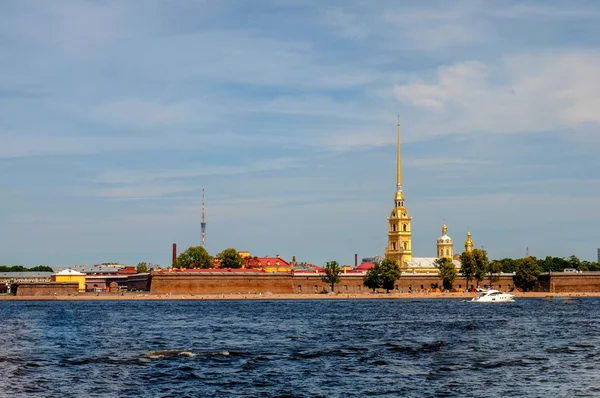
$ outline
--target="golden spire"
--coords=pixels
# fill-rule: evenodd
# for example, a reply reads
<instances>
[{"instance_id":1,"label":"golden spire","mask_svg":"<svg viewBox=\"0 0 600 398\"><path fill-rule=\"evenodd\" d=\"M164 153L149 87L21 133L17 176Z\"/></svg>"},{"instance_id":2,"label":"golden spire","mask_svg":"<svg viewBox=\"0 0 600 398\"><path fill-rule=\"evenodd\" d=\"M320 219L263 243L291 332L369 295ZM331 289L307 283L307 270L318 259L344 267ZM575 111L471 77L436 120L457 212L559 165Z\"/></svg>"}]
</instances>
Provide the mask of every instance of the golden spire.
<instances>
[{"instance_id":1,"label":"golden spire","mask_svg":"<svg viewBox=\"0 0 600 398\"><path fill-rule=\"evenodd\" d=\"M397 201L401 201L404 199L402 187L402 178L401 155L401 149L400 126L400 118L398 114L398 119L397 126L398 130L397 135L398 135L397 140L398 140L397 145L397 190L395 200Z\"/></svg>"},{"instance_id":2,"label":"golden spire","mask_svg":"<svg viewBox=\"0 0 600 398\"><path fill-rule=\"evenodd\" d=\"M447 231L448 229L446 225L446 221L444 219L444 223L442 227L442 235L447 235Z\"/></svg>"}]
</instances>

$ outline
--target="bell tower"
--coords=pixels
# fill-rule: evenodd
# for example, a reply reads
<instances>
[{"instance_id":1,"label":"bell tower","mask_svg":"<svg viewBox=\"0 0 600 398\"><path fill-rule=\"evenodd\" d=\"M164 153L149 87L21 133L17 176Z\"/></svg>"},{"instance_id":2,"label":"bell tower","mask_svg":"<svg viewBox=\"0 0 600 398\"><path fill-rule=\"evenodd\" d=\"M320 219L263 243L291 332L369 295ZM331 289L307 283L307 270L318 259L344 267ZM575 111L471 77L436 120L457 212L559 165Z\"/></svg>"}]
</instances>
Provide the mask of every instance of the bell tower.
<instances>
[{"instance_id":1,"label":"bell tower","mask_svg":"<svg viewBox=\"0 0 600 398\"><path fill-rule=\"evenodd\" d=\"M394 207L388 219L389 226L388 233L388 244L385 251L385 257L396 261L401 268L405 268L407 263L412 260L411 233L411 218L405 207L402 183L401 152L400 125L400 121L398 117L397 129L398 127L397 158L397 177L396 190L394 202Z\"/></svg>"},{"instance_id":2,"label":"bell tower","mask_svg":"<svg viewBox=\"0 0 600 398\"><path fill-rule=\"evenodd\" d=\"M447 258L452 260L453 254L453 242L451 238L447 235L448 228L445 223L442 227L442 235L437 240L437 258Z\"/></svg>"}]
</instances>

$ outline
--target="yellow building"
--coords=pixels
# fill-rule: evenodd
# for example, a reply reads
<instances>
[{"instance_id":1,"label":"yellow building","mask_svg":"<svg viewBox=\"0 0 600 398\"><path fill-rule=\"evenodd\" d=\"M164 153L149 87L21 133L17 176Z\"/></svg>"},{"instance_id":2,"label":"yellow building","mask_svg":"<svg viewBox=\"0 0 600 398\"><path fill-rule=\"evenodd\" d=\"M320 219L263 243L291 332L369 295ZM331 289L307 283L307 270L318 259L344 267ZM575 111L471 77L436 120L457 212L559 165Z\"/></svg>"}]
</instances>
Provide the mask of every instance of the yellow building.
<instances>
[{"instance_id":1,"label":"yellow building","mask_svg":"<svg viewBox=\"0 0 600 398\"><path fill-rule=\"evenodd\" d=\"M56 273L51 276L51 280L55 282L77 282L79 285L79 291L84 292L86 287L85 278L85 274L75 271L71 269L65 269Z\"/></svg>"},{"instance_id":2,"label":"yellow building","mask_svg":"<svg viewBox=\"0 0 600 398\"><path fill-rule=\"evenodd\" d=\"M442 236L437 239L437 258L447 258L452 260L453 256L453 242L451 238L447 234L448 228L444 222L442 229Z\"/></svg>"},{"instance_id":3,"label":"yellow building","mask_svg":"<svg viewBox=\"0 0 600 398\"><path fill-rule=\"evenodd\" d=\"M287 272L287 273L291 272L291 267L289 263L281 258L278 254L274 259L269 259L269 257L263 258L259 258L260 261L264 268L267 273L274 273Z\"/></svg>"},{"instance_id":4,"label":"yellow building","mask_svg":"<svg viewBox=\"0 0 600 398\"><path fill-rule=\"evenodd\" d=\"M385 250L385 257L394 260L401 268L405 268L407 263L411 261L412 257L411 236L411 218L405 207L402 183L400 126L399 120L398 123L397 164L397 177L396 192L394 202L394 207L388 219L389 224L388 239L388 244Z\"/></svg>"},{"instance_id":5,"label":"yellow building","mask_svg":"<svg viewBox=\"0 0 600 398\"><path fill-rule=\"evenodd\" d=\"M467 234L467 239L465 243L465 252L472 253L474 246L471 236L470 229Z\"/></svg>"}]
</instances>

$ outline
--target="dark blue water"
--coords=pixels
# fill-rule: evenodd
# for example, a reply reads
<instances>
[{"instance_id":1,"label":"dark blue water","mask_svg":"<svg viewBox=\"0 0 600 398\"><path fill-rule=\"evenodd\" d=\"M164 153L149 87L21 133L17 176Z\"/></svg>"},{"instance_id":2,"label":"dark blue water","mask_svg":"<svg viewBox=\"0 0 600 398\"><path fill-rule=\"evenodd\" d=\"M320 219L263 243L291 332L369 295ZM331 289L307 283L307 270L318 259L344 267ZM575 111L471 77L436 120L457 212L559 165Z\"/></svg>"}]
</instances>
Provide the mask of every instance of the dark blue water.
<instances>
[{"instance_id":1,"label":"dark blue water","mask_svg":"<svg viewBox=\"0 0 600 398\"><path fill-rule=\"evenodd\" d=\"M515 396L542 397L600 396L600 299L523 299L513 303L487 304L448 300L190 301L0 302L2 318L2 337L0 345L0 396L32 396L53 397L76 396L147 396L151 397L256 396L407 396L430 397L455 396L478 397Z\"/></svg>"}]
</instances>

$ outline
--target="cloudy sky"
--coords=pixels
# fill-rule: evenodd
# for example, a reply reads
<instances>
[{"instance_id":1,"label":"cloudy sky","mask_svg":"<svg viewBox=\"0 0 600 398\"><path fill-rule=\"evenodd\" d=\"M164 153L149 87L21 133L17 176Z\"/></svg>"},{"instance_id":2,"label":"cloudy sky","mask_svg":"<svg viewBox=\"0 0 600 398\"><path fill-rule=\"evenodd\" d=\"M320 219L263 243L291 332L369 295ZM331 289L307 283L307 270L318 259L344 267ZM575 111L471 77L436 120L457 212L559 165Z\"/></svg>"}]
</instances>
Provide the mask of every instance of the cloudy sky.
<instances>
[{"instance_id":1,"label":"cloudy sky","mask_svg":"<svg viewBox=\"0 0 600 398\"><path fill-rule=\"evenodd\" d=\"M206 189L207 248L212 255L228 247L316 263L332 260L352 264L355 252L361 257L382 254L387 242L387 219L394 199L396 114L402 118L404 187L407 207L413 218L413 255L432 257L444 218L459 252L470 227L476 247L483 246L492 258L524 256L528 246L531 255L576 256L593 261L600 243L600 159L600 4L595 1L361 1L63 0L49 1L3 0L0 9L0 263L61 266L115 261L134 264L142 260L168 266L173 241L182 249L200 243L201 187Z\"/></svg>"}]
</instances>

